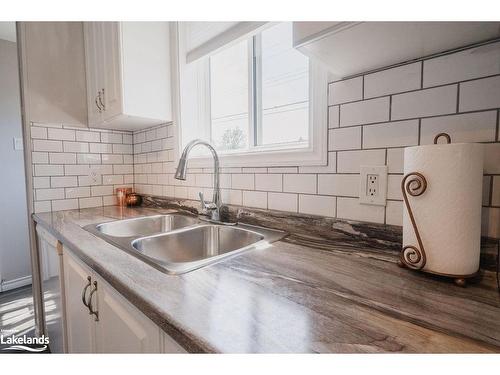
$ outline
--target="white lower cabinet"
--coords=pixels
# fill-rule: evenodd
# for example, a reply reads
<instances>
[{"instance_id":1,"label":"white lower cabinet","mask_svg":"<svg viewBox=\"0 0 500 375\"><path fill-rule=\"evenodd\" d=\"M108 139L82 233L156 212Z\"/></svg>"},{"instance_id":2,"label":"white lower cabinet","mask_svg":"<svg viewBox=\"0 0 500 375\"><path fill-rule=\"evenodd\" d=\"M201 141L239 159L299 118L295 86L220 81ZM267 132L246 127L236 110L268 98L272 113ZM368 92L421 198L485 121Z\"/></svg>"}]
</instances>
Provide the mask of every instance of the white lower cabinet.
<instances>
[{"instance_id":1,"label":"white lower cabinet","mask_svg":"<svg viewBox=\"0 0 500 375\"><path fill-rule=\"evenodd\" d=\"M68 342L68 352L73 353L179 353L186 352L183 348L99 276L75 257L66 247L64 253L64 265L66 302Z\"/></svg>"}]
</instances>

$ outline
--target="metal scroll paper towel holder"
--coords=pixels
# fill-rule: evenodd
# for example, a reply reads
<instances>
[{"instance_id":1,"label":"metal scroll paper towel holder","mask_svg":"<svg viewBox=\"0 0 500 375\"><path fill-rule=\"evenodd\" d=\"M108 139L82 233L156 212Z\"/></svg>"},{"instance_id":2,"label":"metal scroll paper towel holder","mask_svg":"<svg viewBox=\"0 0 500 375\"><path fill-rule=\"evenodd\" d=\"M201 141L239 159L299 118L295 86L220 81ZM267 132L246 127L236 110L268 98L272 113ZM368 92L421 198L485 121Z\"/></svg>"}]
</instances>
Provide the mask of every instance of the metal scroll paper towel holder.
<instances>
[{"instance_id":1,"label":"metal scroll paper towel holder","mask_svg":"<svg viewBox=\"0 0 500 375\"><path fill-rule=\"evenodd\" d=\"M416 146L405 149L404 174L401 184L401 188L404 202L403 219L403 246L399 257L398 266L451 278L460 286L466 286L466 280L478 274L480 253L482 184L483 168L483 150L481 144L467 143L451 143L451 137L445 133L440 133L435 136L433 145ZM446 144L438 143L439 138L446 138Z\"/></svg>"}]
</instances>

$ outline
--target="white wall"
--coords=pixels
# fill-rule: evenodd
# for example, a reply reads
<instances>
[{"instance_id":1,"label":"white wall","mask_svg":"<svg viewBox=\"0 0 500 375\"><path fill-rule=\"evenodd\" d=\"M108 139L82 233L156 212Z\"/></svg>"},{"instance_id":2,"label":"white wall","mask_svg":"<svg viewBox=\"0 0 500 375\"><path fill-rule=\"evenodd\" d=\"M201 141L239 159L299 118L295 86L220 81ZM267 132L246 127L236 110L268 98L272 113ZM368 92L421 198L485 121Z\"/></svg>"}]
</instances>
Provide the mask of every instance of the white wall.
<instances>
[{"instance_id":1,"label":"white wall","mask_svg":"<svg viewBox=\"0 0 500 375\"><path fill-rule=\"evenodd\" d=\"M28 228L26 200L23 150L14 150L13 143L13 137L22 138L22 127L20 111L20 100L18 70L17 53L16 43L0 39L0 154L1 176L2 181L0 189L0 276L3 282L7 282L3 287L8 287L11 282L31 275L29 252Z\"/></svg>"}]
</instances>

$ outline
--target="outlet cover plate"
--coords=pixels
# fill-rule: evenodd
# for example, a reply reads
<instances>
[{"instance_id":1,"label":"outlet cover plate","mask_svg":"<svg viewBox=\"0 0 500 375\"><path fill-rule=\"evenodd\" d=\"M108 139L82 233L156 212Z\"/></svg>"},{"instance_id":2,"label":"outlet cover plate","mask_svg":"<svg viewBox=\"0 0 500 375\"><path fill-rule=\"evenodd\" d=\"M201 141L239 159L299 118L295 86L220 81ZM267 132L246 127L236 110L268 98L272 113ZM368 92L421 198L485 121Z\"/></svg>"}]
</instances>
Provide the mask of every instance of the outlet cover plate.
<instances>
[{"instance_id":1,"label":"outlet cover plate","mask_svg":"<svg viewBox=\"0 0 500 375\"><path fill-rule=\"evenodd\" d=\"M364 204L386 206L387 190L387 166L361 166L360 171L359 203Z\"/></svg>"}]
</instances>

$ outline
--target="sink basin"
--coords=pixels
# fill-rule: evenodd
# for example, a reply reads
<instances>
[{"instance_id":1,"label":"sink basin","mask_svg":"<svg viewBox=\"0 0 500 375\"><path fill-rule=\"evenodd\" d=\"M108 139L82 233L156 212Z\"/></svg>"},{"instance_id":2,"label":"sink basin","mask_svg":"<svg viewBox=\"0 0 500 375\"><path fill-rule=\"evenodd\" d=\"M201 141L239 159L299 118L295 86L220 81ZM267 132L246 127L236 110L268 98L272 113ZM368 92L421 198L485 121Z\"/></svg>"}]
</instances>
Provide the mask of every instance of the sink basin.
<instances>
[{"instance_id":1,"label":"sink basin","mask_svg":"<svg viewBox=\"0 0 500 375\"><path fill-rule=\"evenodd\" d=\"M264 236L257 233L236 228L213 225L203 225L192 229L148 237L135 240L132 244L133 247L145 255L164 262L174 263L191 262L205 259L222 255L232 251L246 247L264 239Z\"/></svg>"},{"instance_id":2,"label":"sink basin","mask_svg":"<svg viewBox=\"0 0 500 375\"><path fill-rule=\"evenodd\" d=\"M253 249L262 249L285 236L285 232L238 223L235 227L216 224L203 224L195 217L175 213L164 215L157 215L105 223L88 225L83 228L88 231L145 262L163 272L170 274L179 274L191 271Z\"/></svg>"},{"instance_id":3,"label":"sink basin","mask_svg":"<svg viewBox=\"0 0 500 375\"><path fill-rule=\"evenodd\" d=\"M145 236L158 233L167 232L177 229L186 227L197 223L199 221L196 218L177 214L170 214L166 215L159 215L121 220L100 224L95 227L97 231L105 235L115 237L130 237Z\"/></svg>"}]
</instances>

